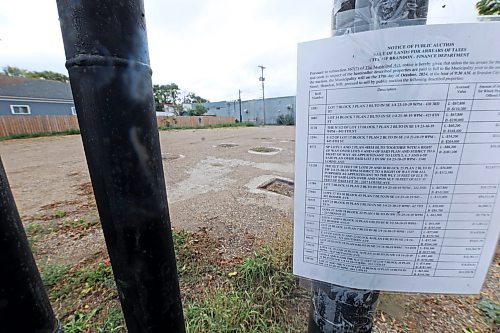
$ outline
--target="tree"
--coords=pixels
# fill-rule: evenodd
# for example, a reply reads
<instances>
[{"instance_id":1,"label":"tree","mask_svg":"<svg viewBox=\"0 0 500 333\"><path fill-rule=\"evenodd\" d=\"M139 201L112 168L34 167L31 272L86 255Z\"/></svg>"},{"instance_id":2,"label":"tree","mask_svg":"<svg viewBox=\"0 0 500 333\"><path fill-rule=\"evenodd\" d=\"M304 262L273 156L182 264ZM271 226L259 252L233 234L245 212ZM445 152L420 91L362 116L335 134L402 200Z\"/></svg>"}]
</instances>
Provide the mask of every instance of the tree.
<instances>
[{"instance_id":1,"label":"tree","mask_svg":"<svg viewBox=\"0 0 500 333\"><path fill-rule=\"evenodd\" d=\"M155 107L157 111L163 111L165 105L170 105L173 109L175 114L179 116L184 112L183 104L193 104L197 103L199 104L208 102L208 100L201 97L191 92L185 90L181 90L176 83L173 83L165 85L153 85L153 92L155 103ZM201 112L201 108L197 111Z\"/></svg>"},{"instance_id":2,"label":"tree","mask_svg":"<svg viewBox=\"0 0 500 333\"><path fill-rule=\"evenodd\" d=\"M158 111L163 111L164 104L169 104L175 107L179 105L178 97L179 97L180 90L178 85L174 83L164 85L153 85L153 93L157 112Z\"/></svg>"},{"instance_id":3,"label":"tree","mask_svg":"<svg viewBox=\"0 0 500 333\"><path fill-rule=\"evenodd\" d=\"M500 15L500 0L479 0L481 1L477 2L476 7L480 15Z\"/></svg>"},{"instance_id":4,"label":"tree","mask_svg":"<svg viewBox=\"0 0 500 333\"><path fill-rule=\"evenodd\" d=\"M190 116L200 116L204 114L209 110L200 103L196 103L194 106L194 109L190 110L189 113Z\"/></svg>"},{"instance_id":5,"label":"tree","mask_svg":"<svg viewBox=\"0 0 500 333\"><path fill-rule=\"evenodd\" d=\"M3 68L3 74L8 75L6 76L24 77L25 77L27 71L16 67L11 66L7 66Z\"/></svg>"},{"instance_id":6,"label":"tree","mask_svg":"<svg viewBox=\"0 0 500 333\"><path fill-rule=\"evenodd\" d=\"M41 72L32 72L33 78L39 78L43 79L52 80L63 82L69 82L69 77L63 74L51 71L43 71Z\"/></svg>"},{"instance_id":7,"label":"tree","mask_svg":"<svg viewBox=\"0 0 500 333\"><path fill-rule=\"evenodd\" d=\"M184 99L184 103L194 104L197 103L201 104L202 103L206 103L210 102L208 100L201 97L192 92L188 92Z\"/></svg>"},{"instance_id":8,"label":"tree","mask_svg":"<svg viewBox=\"0 0 500 333\"><path fill-rule=\"evenodd\" d=\"M3 68L3 74L9 76L10 76L39 79L52 80L62 82L69 82L69 76L59 73L45 70L40 72L36 71L31 71L12 66L7 66Z\"/></svg>"}]
</instances>

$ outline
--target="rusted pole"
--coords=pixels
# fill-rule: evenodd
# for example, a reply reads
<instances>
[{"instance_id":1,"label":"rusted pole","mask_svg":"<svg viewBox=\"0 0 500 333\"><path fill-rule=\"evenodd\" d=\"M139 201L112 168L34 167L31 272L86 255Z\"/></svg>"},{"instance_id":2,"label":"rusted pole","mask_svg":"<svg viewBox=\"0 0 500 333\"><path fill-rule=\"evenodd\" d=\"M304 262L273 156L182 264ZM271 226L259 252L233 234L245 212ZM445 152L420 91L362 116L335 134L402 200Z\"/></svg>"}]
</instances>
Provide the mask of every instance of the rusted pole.
<instances>
[{"instance_id":1,"label":"rusted pole","mask_svg":"<svg viewBox=\"0 0 500 333\"><path fill-rule=\"evenodd\" d=\"M172 236L153 96L143 0L57 0L58 9L70 80L84 147L97 205L123 311L129 333L176 333L185 331Z\"/></svg>"}]
</instances>

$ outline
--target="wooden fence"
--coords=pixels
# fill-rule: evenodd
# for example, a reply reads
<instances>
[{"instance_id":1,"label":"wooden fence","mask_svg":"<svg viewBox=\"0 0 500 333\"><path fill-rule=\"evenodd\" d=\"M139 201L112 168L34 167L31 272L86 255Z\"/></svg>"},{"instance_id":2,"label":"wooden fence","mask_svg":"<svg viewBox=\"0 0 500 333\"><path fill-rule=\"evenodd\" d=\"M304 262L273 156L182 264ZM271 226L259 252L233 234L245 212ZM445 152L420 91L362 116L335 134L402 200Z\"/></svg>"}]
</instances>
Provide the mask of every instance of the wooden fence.
<instances>
[{"instance_id":1,"label":"wooden fence","mask_svg":"<svg viewBox=\"0 0 500 333\"><path fill-rule=\"evenodd\" d=\"M19 134L30 134L50 132L61 132L73 129L78 129L78 122L76 116L0 116L0 137L1 137Z\"/></svg>"},{"instance_id":2,"label":"wooden fence","mask_svg":"<svg viewBox=\"0 0 500 333\"><path fill-rule=\"evenodd\" d=\"M78 124L77 117L68 115L69 116L0 116L0 137L2 137L19 134L31 134L51 132L61 132L79 128ZM157 117L158 122L158 126L189 126L194 127L212 125L216 125L235 122L235 118L229 117L219 117L202 116L198 117Z\"/></svg>"}]
</instances>

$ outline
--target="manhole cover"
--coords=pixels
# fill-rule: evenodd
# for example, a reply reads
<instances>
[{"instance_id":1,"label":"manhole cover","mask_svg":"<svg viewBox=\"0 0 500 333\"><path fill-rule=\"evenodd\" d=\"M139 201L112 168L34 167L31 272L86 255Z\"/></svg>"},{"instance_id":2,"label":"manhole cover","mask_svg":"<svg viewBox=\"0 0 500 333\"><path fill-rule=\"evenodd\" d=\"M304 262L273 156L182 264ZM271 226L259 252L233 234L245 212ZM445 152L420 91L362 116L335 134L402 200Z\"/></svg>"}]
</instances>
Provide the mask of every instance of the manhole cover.
<instances>
[{"instance_id":1,"label":"manhole cover","mask_svg":"<svg viewBox=\"0 0 500 333\"><path fill-rule=\"evenodd\" d=\"M249 150L249 153L257 154L272 155L278 154L282 149L281 148L267 147L254 147Z\"/></svg>"},{"instance_id":2,"label":"manhole cover","mask_svg":"<svg viewBox=\"0 0 500 333\"><path fill-rule=\"evenodd\" d=\"M289 197L293 197L294 191L294 182L292 181L287 180L278 178L274 178L274 179L268 181L258 187L260 189L261 189L283 195Z\"/></svg>"},{"instance_id":3,"label":"manhole cover","mask_svg":"<svg viewBox=\"0 0 500 333\"><path fill-rule=\"evenodd\" d=\"M218 145L218 147L225 148L232 148L237 147L240 145L233 143L222 143Z\"/></svg>"}]
</instances>

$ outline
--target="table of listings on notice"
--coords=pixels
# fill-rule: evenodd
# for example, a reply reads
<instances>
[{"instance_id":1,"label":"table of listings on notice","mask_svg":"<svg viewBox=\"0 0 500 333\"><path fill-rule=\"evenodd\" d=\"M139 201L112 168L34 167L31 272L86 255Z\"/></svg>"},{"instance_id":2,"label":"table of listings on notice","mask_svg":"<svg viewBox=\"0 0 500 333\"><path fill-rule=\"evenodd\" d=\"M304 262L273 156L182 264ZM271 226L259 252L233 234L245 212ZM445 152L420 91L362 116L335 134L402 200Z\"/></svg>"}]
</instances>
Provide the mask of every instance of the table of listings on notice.
<instances>
[{"instance_id":1,"label":"table of listings on notice","mask_svg":"<svg viewBox=\"0 0 500 333\"><path fill-rule=\"evenodd\" d=\"M462 83L357 87L346 89L311 90L309 96L306 188L303 259L307 263L343 271L386 275L474 278L480 260L498 195L500 180L500 95L491 91L500 91L500 82L468 83Z\"/></svg>"}]
</instances>

